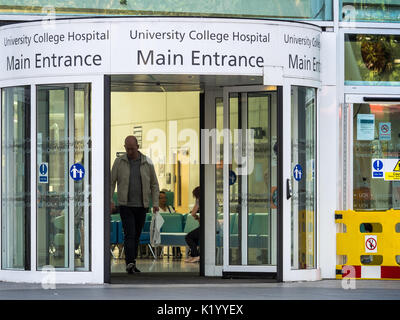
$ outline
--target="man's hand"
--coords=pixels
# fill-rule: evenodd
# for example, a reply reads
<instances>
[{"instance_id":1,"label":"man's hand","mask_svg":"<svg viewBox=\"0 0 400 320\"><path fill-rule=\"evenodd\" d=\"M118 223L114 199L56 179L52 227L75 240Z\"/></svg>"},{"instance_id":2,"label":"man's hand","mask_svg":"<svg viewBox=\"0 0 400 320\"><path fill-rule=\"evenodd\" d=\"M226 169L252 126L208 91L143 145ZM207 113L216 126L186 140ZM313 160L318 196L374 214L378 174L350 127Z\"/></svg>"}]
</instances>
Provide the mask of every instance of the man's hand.
<instances>
[{"instance_id":1,"label":"man's hand","mask_svg":"<svg viewBox=\"0 0 400 320\"><path fill-rule=\"evenodd\" d=\"M158 212L159 211L159 207L154 206L153 209L153 213Z\"/></svg>"},{"instance_id":2,"label":"man's hand","mask_svg":"<svg viewBox=\"0 0 400 320\"><path fill-rule=\"evenodd\" d=\"M111 206L110 210L111 208L110 214L114 214L113 213L115 210L115 206L113 202L111 202Z\"/></svg>"}]
</instances>

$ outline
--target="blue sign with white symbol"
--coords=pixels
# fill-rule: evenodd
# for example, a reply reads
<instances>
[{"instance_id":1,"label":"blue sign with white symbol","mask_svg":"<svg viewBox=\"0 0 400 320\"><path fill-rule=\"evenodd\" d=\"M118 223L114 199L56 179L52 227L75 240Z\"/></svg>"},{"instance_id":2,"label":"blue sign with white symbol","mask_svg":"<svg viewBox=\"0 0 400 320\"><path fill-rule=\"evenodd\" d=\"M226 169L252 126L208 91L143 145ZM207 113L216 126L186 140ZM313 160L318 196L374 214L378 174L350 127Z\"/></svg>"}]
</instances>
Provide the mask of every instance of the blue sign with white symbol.
<instances>
[{"instance_id":1,"label":"blue sign with white symbol","mask_svg":"<svg viewBox=\"0 0 400 320\"><path fill-rule=\"evenodd\" d=\"M382 161L378 159L374 161L372 167L373 165L373 178L382 178L383 176L383 168L384 166L383 161Z\"/></svg>"},{"instance_id":2,"label":"blue sign with white symbol","mask_svg":"<svg viewBox=\"0 0 400 320\"><path fill-rule=\"evenodd\" d=\"M233 185L236 181L237 177L234 171L230 170L229 173L229 185Z\"/></svg>"},{"instance_id":3,"label":"blue sign with white symbol","mask_svg":"<svg viewBox=\"0 0 400 320\"><path fill-rule=\"evenodd\" d=\"M298 164L294 167L293 172L293 176L296 181L300 181L302 179L303 175L303 170L300 164Z\"/></svg>"},{"instance_id":4,"label":"blue sign with white symbol","mask_svg":"<svg viewBox=\"0 0 400 320\"><path fill-rule=\"evenodd\" d=\"M378 171L382 170L383 168L383 162L380 160L375 160L373 164L374 169Z\"/></svg>"},{"instance_id":5,"label":"blue sign with white symbol","mask_svg":"<svg viewBox=\"0 0 400 320\"><path fill-rule=\"evenodd\" d=\"M39 166L39 183L48 183L48 163L41 163Z\"/></svg>"},{"instance_id":6,"label":"blue sign with white symbol","mask_svg":"<svg viewBox=\"0 0 400 320\"><path fill-rule=\"evenodd\" d=\"M42 163L39 168L39 171L41 175L45 175L46 174L48 170L47 163Z\"/></svg>"},{"instance_id":7,"label":"blue sign with white symbol","mask_svg":"<svg viewBox=\"0 0 400 320\"><path fill-rule=\"evenodd\" d=\"M81 164L77 163L73 165L72 165L70 169L70 176L73 180L78 181L83 179L85 174L85 170L83 166Z\"/></svg>"}]
</instances>

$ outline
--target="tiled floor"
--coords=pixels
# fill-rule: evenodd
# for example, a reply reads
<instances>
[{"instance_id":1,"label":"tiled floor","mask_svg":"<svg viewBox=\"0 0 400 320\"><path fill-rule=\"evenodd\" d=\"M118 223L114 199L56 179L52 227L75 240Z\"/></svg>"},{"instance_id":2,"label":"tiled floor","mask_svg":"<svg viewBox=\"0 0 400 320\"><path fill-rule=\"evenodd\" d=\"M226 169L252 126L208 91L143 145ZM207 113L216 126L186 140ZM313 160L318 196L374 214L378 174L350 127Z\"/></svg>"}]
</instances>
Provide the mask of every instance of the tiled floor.
<instances>
[{"instance_id":1,"label":"tiled floor","mask_svg":"<svg viewBox=\"0 0 400 320\"><path fill-rule=\"evenodd\" d=\"M194 273L199 272L199 263L185 263L186 255L184 248L181 249L182 254L182 258L174 258L172 255L172 250L170 250L170 256L168 256L168 251L165 247L163 256L156 259L154 259L152 255L142 255L141 259L139 254L137 261L137 265L138 269L142 272L171 272L176 273L183 272ZM111 264L111 273L126 273L125 268L126 266L124 257L122 254L122 258L116 259L112 257ZM115 257L119 257L118 247L113 252Z\"/></svg>"}]
</instances>

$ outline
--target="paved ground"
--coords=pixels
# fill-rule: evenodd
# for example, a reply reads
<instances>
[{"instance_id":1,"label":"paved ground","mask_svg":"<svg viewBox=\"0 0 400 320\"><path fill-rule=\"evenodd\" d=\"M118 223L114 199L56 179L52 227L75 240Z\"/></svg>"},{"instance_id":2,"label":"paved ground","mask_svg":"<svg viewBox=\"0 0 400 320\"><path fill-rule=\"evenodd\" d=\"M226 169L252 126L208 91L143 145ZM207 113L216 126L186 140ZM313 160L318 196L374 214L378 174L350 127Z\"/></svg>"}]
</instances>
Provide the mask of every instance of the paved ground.
<instances>
[{"instance_id":1,"label":"paved ground","mask_svg":"<svg viewBox=\"0 0 400 320\"><path fill-rule=\"evenodd\" d=\"M400 281L393 281L355 280L353 289L344 289L340 280L327 280L312 282L275 283L269 280L239 279L201 278L194 276L176 277L172 276L156 278L142 273L134 275L117 275L112 278L112 284L96 285L56 285L54 289L45 289L39 284L8 283L0 281L0 300L151 300L166 301L177 300L181 301L188 300L224 300L228 301L239 300L366 300L400 300Z\"/></svg>"}]
</instances>

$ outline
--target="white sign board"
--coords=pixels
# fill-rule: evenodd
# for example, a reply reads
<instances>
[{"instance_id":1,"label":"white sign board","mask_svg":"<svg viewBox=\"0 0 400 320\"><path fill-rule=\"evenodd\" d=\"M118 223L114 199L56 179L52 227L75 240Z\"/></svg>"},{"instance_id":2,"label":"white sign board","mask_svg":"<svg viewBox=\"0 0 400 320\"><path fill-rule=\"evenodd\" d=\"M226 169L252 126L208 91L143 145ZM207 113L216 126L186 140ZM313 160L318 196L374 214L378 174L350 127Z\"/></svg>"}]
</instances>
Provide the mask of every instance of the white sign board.
<instances>
[{"instance_id":1,"label":"white sign board","mask_svg":"<svg viewBox=\"0 0 400 320\"><path fill-rule=\"evenodd\" d=\"M0 27L0 80L12 78L52 75L89 74L217 74L263 75L264 66L281 66L285 76L320 80L320 39L321 31L316 27L292 22L250 21L226 19L148 18L114 19L107 19L58 21L49 26L38 23L32 23L15 26Z\"/></svg>"},{"instance_id":2,"label":"white sign board","mask_svg":"<svg viewBox=\"0 0 400 320\"><path fill-rule=\"evenodd\" d=\"M385 180L386 181L400 181L400 159L394 158L396 159L372 159L371 163L372 173L372 178L377 179L381 178Z\"/></svg>"},{"instance_id":3,"label":"white sign board","mask_svg":"<svg viewBox=\"0 0 400 320\"><path fill-rule=\"evenodd\" d=\"M357 140L374 140L375 126L375 115L373 114L358 114L357 117Z\"/></svg>"},{"instance_id":4,"label":"white sign board","mask_svg":"<svg viewBox=\"0 0 400 320\"><path fill-rule=\"evenodd\" d=\"M365 252L368 253L377 253L377 236L375 235L366 235L365 238Z\"/></svg>"}]
</instances>

